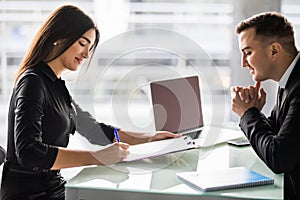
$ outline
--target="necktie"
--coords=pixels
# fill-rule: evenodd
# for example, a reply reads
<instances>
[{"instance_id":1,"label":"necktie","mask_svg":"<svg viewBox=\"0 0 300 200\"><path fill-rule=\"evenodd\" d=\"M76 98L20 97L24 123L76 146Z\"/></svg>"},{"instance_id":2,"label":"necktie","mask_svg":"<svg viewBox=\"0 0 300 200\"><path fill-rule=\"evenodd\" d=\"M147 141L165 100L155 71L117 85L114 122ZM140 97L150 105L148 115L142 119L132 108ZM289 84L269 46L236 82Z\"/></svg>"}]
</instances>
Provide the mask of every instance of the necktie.
<instances>
[{"instance_id":1,"label":"necktie","mask_svg":"<svg viewBox=\"0 0 300 200\"><path fill-rule=\"evenodd\" d=\"M281 107L283 92L284 92L284 88L282 88L278 87L278 105L279 109Z\"/></svg>"}]
</instances>

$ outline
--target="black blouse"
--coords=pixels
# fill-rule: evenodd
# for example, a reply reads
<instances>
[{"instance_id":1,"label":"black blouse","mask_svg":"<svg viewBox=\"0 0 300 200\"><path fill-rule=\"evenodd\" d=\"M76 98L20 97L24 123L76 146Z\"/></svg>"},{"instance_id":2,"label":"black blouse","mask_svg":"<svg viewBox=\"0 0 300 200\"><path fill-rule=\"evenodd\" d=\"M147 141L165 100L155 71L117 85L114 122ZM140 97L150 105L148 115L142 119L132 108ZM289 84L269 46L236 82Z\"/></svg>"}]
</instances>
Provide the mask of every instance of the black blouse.
<instances>
[{"instance_id":1,"label":"black blouse","mask_svg":"<svg viewBox=\"0 0 300 200\"><path fill-rule=\"evenodd\" d=\"M19 79L14 90L11 98L8 119L8 138L7 159L8 163L21 168L32 171L48 170L52 167L57 155L58 150L58 146L65 147L68 145L70 135L77 131L91 142L96 144L105 145L111 143L114 137L113 131L114 127L99 123L87 112L84 112L71 98L63 80L59 79L48 65L44 63L40 64L25 71Z\"/></svg>"}]
</instances>

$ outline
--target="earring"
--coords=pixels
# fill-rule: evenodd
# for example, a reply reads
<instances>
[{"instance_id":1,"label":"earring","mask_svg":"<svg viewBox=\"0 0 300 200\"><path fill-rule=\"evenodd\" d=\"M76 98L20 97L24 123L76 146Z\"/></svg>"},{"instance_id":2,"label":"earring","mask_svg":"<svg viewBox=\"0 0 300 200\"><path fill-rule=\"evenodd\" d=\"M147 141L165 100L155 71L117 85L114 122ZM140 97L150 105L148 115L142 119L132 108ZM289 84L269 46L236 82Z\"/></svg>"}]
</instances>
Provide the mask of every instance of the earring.
<instances>
[{"instance_id":1,"label":"earring","mask_svg":"<svg viewBox=\"0 0 300 200\"><path fill-rule=\"evenodd\" d=\"M58 42L54 42L53 45L56 46L58 45Z\"/></svg>"}]
</instances>

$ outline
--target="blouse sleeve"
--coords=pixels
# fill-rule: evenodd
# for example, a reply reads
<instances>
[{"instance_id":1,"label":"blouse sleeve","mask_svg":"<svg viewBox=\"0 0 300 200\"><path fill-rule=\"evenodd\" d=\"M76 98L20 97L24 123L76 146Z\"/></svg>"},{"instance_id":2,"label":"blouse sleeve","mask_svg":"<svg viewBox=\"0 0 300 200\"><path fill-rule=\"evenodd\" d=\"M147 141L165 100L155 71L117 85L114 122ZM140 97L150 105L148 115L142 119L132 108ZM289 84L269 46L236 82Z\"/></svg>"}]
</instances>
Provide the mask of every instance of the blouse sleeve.
<instances>
[{"instance_id":1,"label":"blouse sleeve","mask_svg":"<svg viewBox=\"0 0 300 200\"><path fill-rule=\"evenodd\" d=\"M72 99L72 103L76 113L76 131L88 139L88 141L94 144L103 145L111 144L114 138L114 129L115 127L101 123L97 122L96 119L93 118L89 112L83 111L77 103L73 100Z\"/></svg>"},{"instance_id":2,"label":"blouse sleeve","mask_svg":"<svg viewBox=\"0 0 300 200\"><path fill-rule=\"evenodd\" d=\"M45 95L44 84L43 80L36 74L32 73L22 77L16 86L15 91L15 131L14 131L16 155L18 162L25 168L36 170L45 169L49 169L52 167L57 155L58 149L59 148L43 143L42 136L43 135L42 128L43 107L43 103L45 99Z\"/></svg>"}]
</instances>

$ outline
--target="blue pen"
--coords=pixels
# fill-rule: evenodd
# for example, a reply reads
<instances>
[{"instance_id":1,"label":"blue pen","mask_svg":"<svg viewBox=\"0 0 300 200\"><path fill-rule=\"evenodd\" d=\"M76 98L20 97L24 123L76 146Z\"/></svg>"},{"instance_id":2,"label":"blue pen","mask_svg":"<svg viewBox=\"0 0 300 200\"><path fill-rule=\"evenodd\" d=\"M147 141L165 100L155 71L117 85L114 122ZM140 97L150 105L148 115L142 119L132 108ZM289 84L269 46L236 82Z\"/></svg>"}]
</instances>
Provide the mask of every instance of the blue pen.
<instances>
[{"instance_id":1,"label":"blue pen","mask_svg":"<svg viewBox=\"0 0 300 200\"><path fill-rule=\"evenodd\" d=\"M118 135L118 131L115 127L114 129L114 134L117 142L120 142L119 133Z\"/></svg>"}]
</instances>

